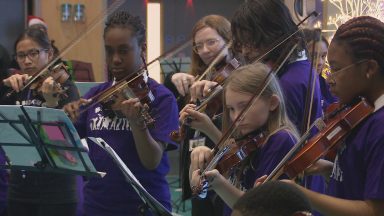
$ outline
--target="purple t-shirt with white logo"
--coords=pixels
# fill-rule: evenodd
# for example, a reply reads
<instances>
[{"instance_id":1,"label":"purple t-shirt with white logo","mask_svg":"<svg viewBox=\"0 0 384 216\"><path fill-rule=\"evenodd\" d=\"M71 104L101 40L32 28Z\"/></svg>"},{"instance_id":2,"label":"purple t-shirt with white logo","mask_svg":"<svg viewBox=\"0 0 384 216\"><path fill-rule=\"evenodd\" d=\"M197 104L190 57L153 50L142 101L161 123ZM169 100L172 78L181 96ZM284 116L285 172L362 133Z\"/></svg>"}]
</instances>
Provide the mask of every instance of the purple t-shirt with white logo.
<instances>
[{"instance_id":1,"label":"purple t-shirt with white logo","mask_svg":"<svg viewBox=\"0 0 384 216\"><path fill-rule=\"evenodd\" d=\"M126 118L113 117L112 119L103 114L101 104L97 104L81 115L76 126L81 137L101 137L116 151L128 167L143 186L150 194L167 208L171 210L170 194L169 187L165 177L169 170L169 164L167 154L165 151L160 163L156 169L152 170L147 170L141 163L135 145L129 122ZM137 208L142 202L137 194L129 184L125 180L124 176L116 165L104 150L89 141L89 154L92 161L98 171L107 172L107 175L103 178L93 178L85 185L84 192L84 210L86 215L101 216L138 215ZM150 104L151 115L155 120L155 124L153 128L149 129L151 135L157 141L168 143L167 150L175 149L177 146L168 138L171 131L178 129L178 110L175 98L166 88L155 81L149 78L148 85L156 99ZM112 83L108 82L95 87L86 94L83 98L89 98L93 96L112 85Z\"/></svg>"},{"instance_id":2,"label":"purple t-shirt with white logo","mask_svg":"<svg viewBox=\"0 0 384 216\"><path fill-rule=\"evenodd\" d=\"M370 116L353 130L339 149L335 161L330 181L328 194L340 198L354 200L384 200L384 132L383 128L384 114L384 108L381 108Z\"/></svg>"}]
</instances>

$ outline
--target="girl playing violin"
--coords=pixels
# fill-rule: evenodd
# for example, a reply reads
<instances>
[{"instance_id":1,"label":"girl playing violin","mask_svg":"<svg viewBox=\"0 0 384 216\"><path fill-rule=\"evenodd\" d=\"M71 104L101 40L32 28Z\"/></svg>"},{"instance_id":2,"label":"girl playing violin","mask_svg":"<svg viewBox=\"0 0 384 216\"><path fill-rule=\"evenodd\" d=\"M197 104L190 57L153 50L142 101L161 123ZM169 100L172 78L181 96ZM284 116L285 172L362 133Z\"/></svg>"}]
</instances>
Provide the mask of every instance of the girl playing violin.
<instances>
[{"instance_id":1,"label":"girl playing violin","mask_svg":"<svg viewBox=\"0 0 384 216\"><path fill-rule=\"evenodd\" d=\"M312 124L314 120L322 116L321 98L321 94L318 80L318 76L314 75L310 78L311 64L308 59L309 55L305 52L302 35L298 32L289 38L287 38L299 29L295 24L286 5L280 0L249 0L243 2L235 12L232 18L231 23L234 45L234 51L242 54L247 61L252 62L261 55L268 51L271 45L281 41L287 39L282 45L277 47L271 52L266 55L262 61L266 64L271 65L275 65L282 56L286 56L287 50L291 50L294 44L298 45L287 62L277 74L283 92L289 119L293 122L301 134L308 130L308 125ZM303 185L322 193L325 189L324 179L320 176L309 176L304 179ZM312 85L313 87L313 98L310 100L312 93ZM310 81L315 81L314 86ZM313 129L312 134L316 132Z\"/></svg>"},{"instance_id":2,"label":"girl playing violin","mask_svg":"<svg viewBox=\"0 0 384 216\"><path fill-rule=\"evenodd\" d=\"M231 56L230 51L226 45L231 41L231 35L230 22L225 17L218 15L209 15L200 19L194 26L192 30L192 39L193 41L191 67L190 73L171 73L166 79L164 83L171 88L171 90L176 88L179 95L184 96L190 92L192 99L196 93L195 86L191 91L191 86L194 82L196 77L202 74L219 53L221 52L226 59L229 60ZM209 74L205 79L210 80Z\"/></svg>"},{"instance_id":3,"label":"girl playing violin","mask_svg":"<svg viewBox=\"0 0 384 216\"><path fill-rule=\"evenodd\" d=\"M69 104L64 108L70 115L75 124L80 137L101 137L117 152L146 190L166 208L171 210L171 206L169 186L165 178L170 168L166 151L176 149L176 144L170 140L169 133L177 128L178 124L176 100L169 90L152 79L146 76L144 80L153 94L154 100L148 105L153 108L151 113L155 119L154 127L149 129L141 117L142 104L138 98L128 98L116 103L123 115L111 117L104 112L104 108L101 103L96 103L80 113L80 105L86 104L88 99L124 80L130 75L138 72L145 64L143 56L146 51L146 30L139 17L133 16L126 11L119 11L114 13L108 18L104 31L104 39L106 55L106 61L109 72L113 75L114 81L106 82L93 88L79 101ZM139 215L139 208L143 203L139 196L125 179L117 165L113 161L102 149L92 144L89 148L89 155L97 170L104 171L108 173L103 179L92 178L84 187L84 207L85 215L96 216Z\"/></svg>"},{"instance_id":4,"label":"girl playing violin","mask_svg":"<svg viewBox=\"0 0 384 216\"><path fill-rule=\"evenodd\" d=\"M297 185L306 195L314 208L325 215L337 216L342 215L384 215L384 132L382 128L384 117L384 39L384 23L375 18L367 16L362 16L351 19L339 27L334 36L329 48L328 57L331 73L328 79L330 91L338 97L341 104L351 104L357 97L363 97L374 106L374 112L348 134L339 148L333 167L318 167L319 171L327 169L331 172L328 195L319 194Z\"/></svg>"},{"instance_id":5,"label":"girl playing violin","mask_svg":"<svg viewBox=\"0 0 384 216\"><path fill-rule=\"evenodd\" d=\"M21 70L21 74L15 74L2 81L2 84L8 88L7 92L14 89L17 93L1 101L2 104L14 105L15 104L33 106L44 106L52 108L62 108L64 104L79 99L78 91L73 82L68 79L61 85L65 89L65 95L60 95L58 85L50 75L43 80L40 88L33 90L29 87L21 91L29 77L44 68L53 58L53 52L50 40L45 32L35 28L28 28L17 40L15 44L15 59L19 65ZM76 184L76 177L62 174L41 173L22 171L11 171L9 192L8 193L8 215L75 215L77 203Z\"/></svg>"},{"instance_id":6,"label":"girl playing violin","mask_svg":"<svg viewBox=\"0 0 384 216\"><path fill-rule=\"evenodd\" d=\"M288 117L285 109L285 105L281 90L276 78L272 75L270 82L262 93L260 99L251 105L249 112L245 114L244 119L236 123L237 127L235 137L247 137L258 136L261 132L267 137L265 141L261 143L250 143L259 147L237 166L233 168L229 177L229 181L215 169L201 174L210 181L210 186L226 203L231 208L244 191L252 188L255 180L259 177L271 171L274 167L290 149L294 145L297 135L296 129ZM224 128L236 118L251 98L260 88L270 69L265 64L257 63L258 64L244 66L234 71L228 79L228 83L224 89L224 114L223 119ZM208 161L212 158L213 154L211 150L207 147L196 147L191 154L191 165L190 170L192 187L198 185L201 177L200 171L204 169ZM212 125L204 114L194 111L192 104L184 108L180 117L183 122L188 114L192 118L191 127L196 128L204 132L213 140L217 141L221 134L220 132L212 133L210 128L202 125ZM229 215L230 210L226 207L224 215Z\"/></svg>"},{"instance_id":7,"label":"girl playing violin","mask_svg":"<svg viewBox=\"0 0 384 216\"><path fill-rule=\"evenodd\" d=\"M225 17L218 15L209 15L200 19L194 26L192 30L193 48L192 52L191 69L189 73L176 73L168 75L164 83L171 91L176 92L175 96L185 96L190 93L192 99L199 90L197 83L202 83L213 78L210 73L201 81L194 84L195 78L203 73L214 59L221 52L225 61L230 59L231 52L226 45L231 41L231 34L230 23ZM183 200L191 198L191 194L189 180L190 150L193 146L202 145L213 147L213 143L199 132L188 128L185 132L185 137L181 146L181 157L179 166L181 167L181 174L182 196ZM200 200L192 198L192 215L196 215L200 216L207 215L221 215L222 201L214 195L210 195L209 199ZM185 99L182 104L179 100L179 109L183 108L185 104ZM214 122L222 121L215 117ZM220 108L222 103L219 103Z\"/></svg>"}]
</instances>

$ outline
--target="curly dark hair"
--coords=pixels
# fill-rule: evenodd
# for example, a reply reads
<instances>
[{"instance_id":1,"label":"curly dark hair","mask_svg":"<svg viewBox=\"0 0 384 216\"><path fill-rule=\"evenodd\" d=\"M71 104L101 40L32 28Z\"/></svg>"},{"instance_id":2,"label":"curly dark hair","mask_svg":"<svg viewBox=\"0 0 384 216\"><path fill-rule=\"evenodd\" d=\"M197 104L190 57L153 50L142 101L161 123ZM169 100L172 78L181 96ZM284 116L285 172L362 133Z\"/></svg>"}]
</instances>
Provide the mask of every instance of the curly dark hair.
<instances>
[{"instance_id":1,"label":"curly dark hair","mask_svg":"<svg viewBox=\"0 0 384 216\"><path fill-rule=\"evenodd\" d=\"M134 16L129 13L130 12L124 11L117 11L109 16L107 22L105 23L104 34L104 38L109 29L118 27L121 28L130 28L137 38L140 45L144 43L145 43L146 35L146 29L139 16Z\"/></svg>"},{"instance_id":2,"label":"curly dark hair","mask_svg":"<svg viewBox=\"0 0 384 216\"><path fill-rule=\"evenodd\" d=\"M356 60L371 59L376 60L380 66L380 70L383 75L384 73L384 23L377 19L369 16L360 16L349 20L338 28L333 38L332 42L335 42L347 45L351 52L352 57Z\"/></svg>"},{"instance_id":3,"label":"curly dark hair","mask_svg":"<svg viewBox=\"0 0 384 216\"><path fill-rule=\"evenodd\" d=\"M284 182L276 181L271 181L273 182L268 182L254 188L245 193L234 205L233 209L238 211L244 216L291 216L297 212L311 212L311 206L308 200L305 196L299 189L292 185Z\"/></svg>"}]
</instances>

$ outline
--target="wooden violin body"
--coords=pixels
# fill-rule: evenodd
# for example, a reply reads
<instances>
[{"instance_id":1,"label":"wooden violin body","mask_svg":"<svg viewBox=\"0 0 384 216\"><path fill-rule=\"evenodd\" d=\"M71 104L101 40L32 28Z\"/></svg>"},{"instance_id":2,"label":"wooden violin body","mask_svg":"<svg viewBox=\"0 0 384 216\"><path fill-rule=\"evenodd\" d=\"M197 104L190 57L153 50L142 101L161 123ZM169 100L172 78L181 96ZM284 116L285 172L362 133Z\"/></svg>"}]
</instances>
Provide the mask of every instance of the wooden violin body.
<instances>
[{"instance_id":1,"label":"wooden violin body","mask_svg":"<svg viewBox=\"0 0 384 216\"><path fill-rule=\"evenodd\" d=\"M304 147L297 152L293 158L288 161L284 168L284 172L291 178L294 178L319 159L324 156L330 151L338 148L338 146L343 140L346 135L362 121L368 116L372 113L374 108L364 100L360 100L356 105L347 108L340 111L336 114L325 120L327 126L322 130L315 136L308 140Z\"/></svg>"},{"instance_id":2,"label":"wooden violin body","mask_svg":"<svg viewBox=\"0 0 384 216\"><path fill-rule=\"evenodd\" d=\"M224 176L228 178L231 173L231 171L247 158L254 152L259 148L264 145L267 140L267 137L264 132L248 135L242 138L235 141L234 139L228 139L225 145L220 149L216 152L215 156L211 161L207 167L205 171L215 168ZM192 188L192 193L199 196L203 199L206 195L206 192L208 184L206 180L202 177L198 185Z\"/></svg>"},{"instance_id":3,"label":"wooden violin body","mask_svg":"<svg viewBox=\"0 0 384 216\"><path fill-rule=\"evenodd\" d=\"M236 142L229 143L230 147L229 151L222 157L216 166L216 168L222 175L227 176L233 168L237 166L265 143L266 139L266 137L264 133L260 133L255 136L248 136L240 140L234 141Z\"/></svg>"},{"instance_id":4,"label":"wooden violin body","mask_svg":"<svg viewBox=\"0 0 384 216\"><path fill-rule=\"evenodd\" d=\"M30 89L36 92L36 93L40 93L42 92L41 88L43 83L48 77L52 77L53 79L56 83L55 87L59 95L63 95L65 91L59 84L63 84L69 79L70 75L69 75L67 66L63 64L65 63L60 62L60 63L55 65L48 69L39 73L34 77L35 76L31 76L34 81L30 84Z\"/></svg>"},{"instance_id":5,"label":"wooden violin body","mask_svg":"<svg viewBox=\"0 0 384 216\"><path fill-rule=\"evenodd\" d=\"M143 74L135 74L124 80L109 88L97 97L102 98L101 103L104 112L108 117L112 118L116 116L119 117L124 117L121 111L121 103L125 100L132 98L138 98L143 105L141 112L141 116L143 120L147 126L153 126L155 121L149 114L149 104L155 100L154 96L144 79Z\"/></svg>"}]
</instances>

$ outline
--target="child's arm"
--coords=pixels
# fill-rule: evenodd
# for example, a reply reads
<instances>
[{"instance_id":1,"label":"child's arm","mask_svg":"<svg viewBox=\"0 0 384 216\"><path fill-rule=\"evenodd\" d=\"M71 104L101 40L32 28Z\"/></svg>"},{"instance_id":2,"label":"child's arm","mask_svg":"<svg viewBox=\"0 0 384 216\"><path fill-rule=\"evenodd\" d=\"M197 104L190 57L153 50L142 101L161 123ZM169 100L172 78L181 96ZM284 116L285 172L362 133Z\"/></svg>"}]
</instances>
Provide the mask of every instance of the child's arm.
<instances>
[{"instance_id":1,"label":"child's arm","mask_svg":"<svg viewBox=\"0 0 384 216\"><path fill-rule=\"evenodd\" d=\"M384 216L384 200L349 200L337 198L330 196L311 191L299 185L293 184L305 193L314 209L325 215L340 216L346 216L344 215L353 216L357 216L361 215L370 216ZM283 180L288 182L293 183L292 181Z\"/></svg>"},{"instance_id":2,"label":"child's arm","mask_svg":"<svg viewBox=\"0 0 384 216\"><path fill-rule=\"evenodd\" d=\"M222 135L221 131L217 128L209 117L204 113L199 112L194 110L197 106L192 104L187 104L180 112L180 116L179 121L185 123L193 128L202 132L208 136L214 143L217 143L220 139ZM190 122L185 122L188 116L189 117L193 120Z\"/></svg>"},{"instance_id":3,"label":"child's arm","mask_svg":"<svg viewBox=\"0 0 384 216\"><path fill-rule=\"evenodd\" d=\"M210 188L214 190L229 207L232 208L236 202L236 201L245 193L234 186L223 176L217 171L219 170L213 169L215 170L208 171L204 173L205 177L209 182ZM196 170L192 172L191 183L191 185L194 186L199 184L200 174L199 170Z\"/></svg>"}]
</instances>

